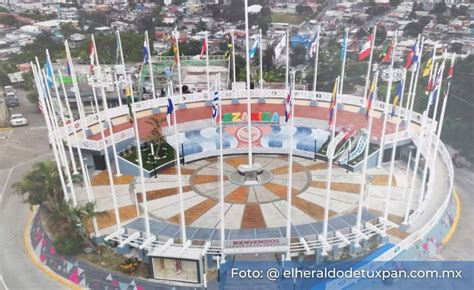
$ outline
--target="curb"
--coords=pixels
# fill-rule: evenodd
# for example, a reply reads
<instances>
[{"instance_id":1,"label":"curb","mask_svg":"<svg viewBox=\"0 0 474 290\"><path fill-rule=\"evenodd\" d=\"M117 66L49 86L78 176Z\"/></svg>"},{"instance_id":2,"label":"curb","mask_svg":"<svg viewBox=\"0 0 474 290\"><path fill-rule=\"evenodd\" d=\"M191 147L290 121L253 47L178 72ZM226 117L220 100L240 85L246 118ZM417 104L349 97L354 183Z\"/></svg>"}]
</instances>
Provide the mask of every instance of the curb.
<instances>
[{"instance_id":1,"label":"curb","mask_svg":"<svg viewBox=\"0 0 474 290\"><path fill-rule=\"evenodd\" d=\"M23 235L24 245L27 253L34 265L40 270L52 279L64 286L70 289L78 290L83 289L76 284L59 275L50 269L50 268L43 264L35 254L31 244L30 234L31 230L31 227L34 215L38 212L38 207L34 207L28 214L27 222L24 229L24 237Z\"/></svg>"},{"instance_id":2,"label":"curb","mask_svg":"<svg viewBox=\"0 0 474 290\"><path fill-rule=\"evenodd\" d=\"M457 210L456 214L454 218L452 226L444 237L441 243L445 246L452 238L457 229L457 228L461 214L461 201L459 196L456 190L454 190L453 193Z\"/></svg>"}]
</instances>

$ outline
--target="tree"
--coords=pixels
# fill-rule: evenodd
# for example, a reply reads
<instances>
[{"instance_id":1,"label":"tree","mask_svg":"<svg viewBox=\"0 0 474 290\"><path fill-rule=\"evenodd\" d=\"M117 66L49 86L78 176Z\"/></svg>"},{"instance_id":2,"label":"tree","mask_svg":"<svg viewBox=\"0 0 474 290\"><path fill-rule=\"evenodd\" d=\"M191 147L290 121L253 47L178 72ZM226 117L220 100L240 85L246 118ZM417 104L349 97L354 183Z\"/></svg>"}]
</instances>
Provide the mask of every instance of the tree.
<instances>
[{"instance_id":1,"label":"tree","mask_svg":"<svg viewBox=\"0 0 474 290\"><path fill-rule=\"evenodd\" d=\"M429 11L433 14L441 14L447 11L447 7L445 2L444 0L435 4L433 10Z\"/></svg>"},{"instance_id":2,"label":"tree","mask_svg":"<svg viewBox=\"0 0 474 290\"><path fill-rule=\"evenodd\" d=\"M68 22L69 23L62 23L60 24L60 28L61 32L65 38L69 38L72 34L79 32L73 24Z\"/></svg>"},{"instance_id":3,"label":"tree","mask_svg":"<svg viewBox=\"0 0 474 290\"><path fill-rule=\"evenodd\" d=\"M391 7L397 7L399 4L400 6L401 0L390 0L389 3Z\"/></svg>"},{"instance_id":4,"label":"tree","mask_svg":"<svg viewBox=\"0 0 474 290\"><path fill-rule=\"evenodd\" d=\"M207 31L207 25L204 21L200 20L197 24L196 27L196 31L198 32L203 31Z\"/></svg>"},{"instance_id":5,"label":"tree","mask_svg":"<svg viewBox=\"0 0 474 290\"><path fill-rule=\"evenodd\" d=\"M409 37L418 36L423 30L423 26L422 26L417 22L411 22L407 24L404 29L404 35Z\"/></svg>"},{"instance_id":6,"label":"tree","mask_svg":"<svg viewBox=\"0 0 474 290\"><path fill-rule=\"evenodd\" d=\"M268 46L267 49L264 50L262 54L262 65L264 70L268 70L272 68L274 64L273 64L275 56L274 47L270 46Z\"/></svg>"},{"instance_id":7,"label":"tree","mask_svg":"<svg viewBox=\"0 0 474 290\"><path fill-rule=\"evenodd\" d=\"M150 142L155 143L151 145L157 145L157 149L153 152L155 152L155 156L160 156L160 152L162 144L166 141L165 140L162 130L162 125L165 121L164 117L159 119L155 117L152 118L147 120L146 123L152 126L152 129L147 137L152 141Z\"/></svg>"},{"instance_id":8,"label":"tree","mask_svg":"<svg viewBox=\"0 0 474 290\"><path fill-rule=\"evenodd\" d=\"M300 44L292 49L292 52L290 57L291 63L292 66L296 66L302 64L304 64L306 61L306 48Z\"/></svg>"},{"instance_id":9,"label":"tree","mask_svg":"<svg viewBox=\"0 0 474 290\"><path fill-rule=\"evenodd\" d=\"M23 177L21 181L14 183L12 187L14 188L16 192L26 197L25 201L32 205L43 205L52 212L59 213L64 205L64 196L58 170L56 164L52 161L45 161L43 162L35 163L30 171ZM82 179L77 175L75 175L73 182L81 183Z\"/></svg>"}]
</instances>

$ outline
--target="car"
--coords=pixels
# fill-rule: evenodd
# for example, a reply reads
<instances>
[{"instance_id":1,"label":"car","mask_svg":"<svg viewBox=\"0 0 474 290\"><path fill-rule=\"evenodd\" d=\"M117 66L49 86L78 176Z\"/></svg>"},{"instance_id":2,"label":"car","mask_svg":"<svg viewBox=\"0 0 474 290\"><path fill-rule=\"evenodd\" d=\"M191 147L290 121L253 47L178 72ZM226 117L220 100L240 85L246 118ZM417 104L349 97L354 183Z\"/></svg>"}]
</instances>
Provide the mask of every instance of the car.
<instances>
[{"instance_id":1,"label":"car","mask_svg":"<svg viewBox=\"0 0 474 290\"><path fill-rule=\"evenodd\" d=\"M4 88L4 92L6 96L10 95L14 95L16 93L15 89L11 86L5 86Z\"/></svg>"},{"instance_id":2,"label":"car","mask_svg":"<svg viewBox=\"0 0 474 290\"><path fill-rule=\"evenodd\" d=\"M21 114L12 114L10 117L10 123L12 127L23 126L29 125L28 124L28 122L26 118Z\"/></svg>"},{"instance_id":3,"label":"car","mask_svg":"<svg viewBox=\"0 0 474 290\"><path fill-rule=\"evenodd\" d=\"M11 107L15 107L19 106L19 100L17 96L15 95L7 95L3 98L5 99L6 106L10 108Z\"/></svg>"}]
</instances>

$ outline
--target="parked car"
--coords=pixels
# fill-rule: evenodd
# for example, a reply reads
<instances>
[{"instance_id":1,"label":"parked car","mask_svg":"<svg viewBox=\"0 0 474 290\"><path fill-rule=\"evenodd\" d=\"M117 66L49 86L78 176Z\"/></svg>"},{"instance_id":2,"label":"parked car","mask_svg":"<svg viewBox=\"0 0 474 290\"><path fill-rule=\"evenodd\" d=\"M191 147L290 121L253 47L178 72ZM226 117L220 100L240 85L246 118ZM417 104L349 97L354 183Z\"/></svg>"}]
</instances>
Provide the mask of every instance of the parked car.
<instances>
[{"instance_id":1,"label":"parked car","mask_svg":"<svg viewBox=\"0 0 474 290\"><path fill-rule=\"evenodd\" d=\"M10 123L12 127L23 126L29 125L28 124L28 122L26 118L21 114L12 114L10 117Z\"/></svg>"},{"instance_id":2,"label":"parked car","mask_svg":"<svg viewBox=\"0 0 474 290\"><path fill-rule=\"evenodd\" d=\"M11 95L15 95L16 91L15 90L12 86L4 86L4 95L6 96Z\"/></svg>"},{"instance_id":3,"label":"parked car","mask_svg":"<svg viewBox=\"0 0 474 290\"><path fill-rule=\"evenodd\" d=\"M9 107L15 107L19 106L19 100L17 96L15 95L5 95L4 97L6 106Z\"/></svg>"}]
</instances>

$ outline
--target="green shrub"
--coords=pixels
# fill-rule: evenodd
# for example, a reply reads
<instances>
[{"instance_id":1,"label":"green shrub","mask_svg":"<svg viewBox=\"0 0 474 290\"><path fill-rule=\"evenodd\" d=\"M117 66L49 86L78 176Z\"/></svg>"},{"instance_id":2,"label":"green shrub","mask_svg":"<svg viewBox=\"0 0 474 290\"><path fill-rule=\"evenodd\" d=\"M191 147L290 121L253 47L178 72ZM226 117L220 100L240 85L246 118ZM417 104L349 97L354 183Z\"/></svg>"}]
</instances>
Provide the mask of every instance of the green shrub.
<instances>
[{"instance_id":1,"label":"green shrub","mask_svg":"<svg viewBox=\"0 0 474 290\"><path fill-rule=\"evenodd\" d=\"M62 255L69 256L77 254L82 251L83 247L83 239L80 235L76 234L73 234L65 236L64 235L60 237L54 241L54 245L56 249L57 252Z\"/></svg>"}]
</instances>

